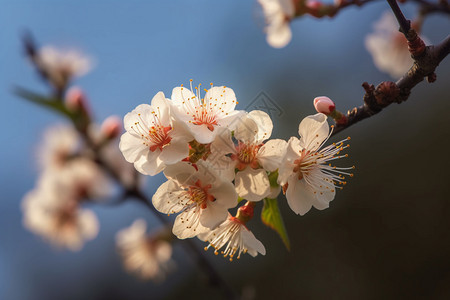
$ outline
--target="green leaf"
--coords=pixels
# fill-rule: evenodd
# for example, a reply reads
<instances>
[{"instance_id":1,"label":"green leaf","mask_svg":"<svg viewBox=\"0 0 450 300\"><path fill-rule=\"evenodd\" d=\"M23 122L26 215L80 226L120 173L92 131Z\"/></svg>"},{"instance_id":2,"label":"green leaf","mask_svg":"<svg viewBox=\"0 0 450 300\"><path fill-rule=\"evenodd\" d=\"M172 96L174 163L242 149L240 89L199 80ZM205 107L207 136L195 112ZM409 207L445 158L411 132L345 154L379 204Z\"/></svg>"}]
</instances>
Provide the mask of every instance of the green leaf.
<instances>
[{"instance_id":1,"label":"green leaf","mask_svg":"<svg viewBox=\"0 0 450 300\"><path fill-rule=\"evenodd\" d=\"M74 118L74 114L67 110L63 102L57 99L52 99L32 92L20 87L16 87L14 90L15 94L16 94L22 98L34 103L45 108L49 108L72 119Z\"/></svg>"},{"instance_id":2,"label":"green leaf","mask_svg":"<svg viewBox=\"0 0 450 300\"><path fill-rule=\"evenodd\" d=\"M264 206L262 210L261 217L263 223L277 232L282 240L287 249L290 250L290 243L289 239L282 217L278 206L277 199L273 199L265 198L264 201Z\"/></svg>"},{"instance_id":3,"label":"green leaf","mask_svg":"<svg viewBox=\"0 0 450 300\"><path fill-rule=\"evenodd\" d=\"M49 98L30 91L26 89L17 86L14 90L15 94L19 96L24 99L36 104L44 108L52 110L70 119L74 123L76 127L81 129L85 128L90 121L89 116L82 112L73 112L67 109L64 103L61 99Z\"/></svg>"}]
</instances>

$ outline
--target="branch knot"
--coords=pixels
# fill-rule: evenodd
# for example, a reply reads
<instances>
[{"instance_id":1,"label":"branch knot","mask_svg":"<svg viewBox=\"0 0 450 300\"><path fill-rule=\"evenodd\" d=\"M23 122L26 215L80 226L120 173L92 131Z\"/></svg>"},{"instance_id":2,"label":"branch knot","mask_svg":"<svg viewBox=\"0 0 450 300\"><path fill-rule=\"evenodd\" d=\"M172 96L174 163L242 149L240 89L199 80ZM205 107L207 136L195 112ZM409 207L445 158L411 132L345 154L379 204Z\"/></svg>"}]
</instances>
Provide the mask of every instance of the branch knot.
<instances>
[{"instance_id":1,"label":"branch knot","mask_svg":"<svg viewBox=\"0 0 450 300\"><path fill-rule=\"evenodd\" d=\"M388 82L383 82L378 85L373 93L376 100L376 103L382 108L383 108L394 102L400 103L401 101L397 100L400 93L400 90L396 83L390 81Z\"/></svg>"}]
</instances>

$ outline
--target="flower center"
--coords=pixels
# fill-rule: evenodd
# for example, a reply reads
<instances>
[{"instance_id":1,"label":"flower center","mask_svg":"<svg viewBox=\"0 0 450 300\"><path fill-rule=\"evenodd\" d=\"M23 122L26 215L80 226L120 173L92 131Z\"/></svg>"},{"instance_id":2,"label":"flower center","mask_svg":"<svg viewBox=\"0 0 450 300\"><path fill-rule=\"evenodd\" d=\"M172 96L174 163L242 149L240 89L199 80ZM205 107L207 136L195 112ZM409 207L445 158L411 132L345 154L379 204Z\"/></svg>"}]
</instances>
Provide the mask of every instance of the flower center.
<instances>
[{"instance_id":1,"label":"flower center","mask_svg":"<svg viewBox=\"0 0 450 300\"><path fill-rule=\"evenodd\" d=\"M214 131L215 127L213 126L218 126L220 124L218 122L223 114L228 115L228 114L225 110L227 106L227 102L224 100L225 90L216 94L218 92L211 92L211 90L204 89L208 94L203 98L201 98L200 93L200 88L201 84L197 87L195 87L195 94L192 85L192 80L190 80L190 86L191 92L195 95L189 98L183 100L183 105L187 115L188 115L193 119L188 122L195 125L205 125L210 131ZM213 88L213 84L211 82L211 88Z\"/></svg>"},{"instance_id":2,"label":"flower center","mask_svg":"<svg viewBox=\"0 0 450 300\"><path fill-rule=\"evenodd\" d=\"M257 158L257 154L262 144L258 145L254 144L248 144L240 142L239 141L236 147L236 154L231 154L231 158L238 161L238 163L236 167L237 168L241 171L245 169L248 165L254 169L258 169L259 165Z\"/></svg>"},{"instance_id":3,"label":"flower center","mask_svg":"<svg viewBox=\"0 0 450 300\"><path fill-rule=\"evenodd\" d=\"M140 135L144 145L146 145L150 150L152 152L156 151L157 149L162 150L165 146L171 142L171 138L169 134L172 129L171 125L167 126L164 126L161 121L159 117L159 112L151 111L153 118L149 127L146 123L142 118L140 112L138 115L138 121L133 124L135 125L130 127L139 135Z\"/></svg>"},{"instance_id":4,"label":"flower center","mask_svg":"<svg viewBox=\"0 0 450 300\"><path fill-rule=\"evenodd\" d=\"M200 179L199 181L198 179L194 186L189 186L187 193L188 193L189 197L192 202L197 204L203 209L207 208L207 205L208 201L212 201L211 202L215 201L215 197L207 192L212 187L210 183L209 185L202 186Z\"/></svg>"},{"instance_id":5,"label":"flower center","mask_svg":"<svg viewBox=\"0 0 450 300\"><path fill-rule=\"evenodd\" d=\"M154 152L157 149L162 150L166 145L170 143L170 142L172 138L167 134L172 130L172 126L165 126L167 127L156 125L158 126L153 126L149 129L148 133L148 137L149 139L152 143L153 144L149 146L150 150L150 151Z\"/></svg>"},{"instance_id":6,"label":"flower center","mask_svg":"<svg viewBox=\"0 0 450 300\"><path fill-rule=\"evenodd\" d=\"M212 125L218 125L217 119L215 114L213 114L212 109L211 107L208 111L207 107L209 103L205 103L203 98L202 100L201 98L202 103L200 103L200 105L196 107L195 112L193 116L194 122L193 120L192 124L197 125L206 125L207 127L210 131L214 131L214 126Z\"/></svg>"},{"instance_id":7,"label":"flower center","mask_svg":"<svg viewBox=\"0 0 450 300\"><path fill-rule=\"evenodd\" d=\"M296 159L294 162L295 167L294 167L293 171L294 173L298 173L298 179L300 180L310 171L312 166L316 164L318 162L312 157L318 154L316 153L310 155L310 152L304 149L300 152L300 158Z\"/></svg>"}]
</instances>

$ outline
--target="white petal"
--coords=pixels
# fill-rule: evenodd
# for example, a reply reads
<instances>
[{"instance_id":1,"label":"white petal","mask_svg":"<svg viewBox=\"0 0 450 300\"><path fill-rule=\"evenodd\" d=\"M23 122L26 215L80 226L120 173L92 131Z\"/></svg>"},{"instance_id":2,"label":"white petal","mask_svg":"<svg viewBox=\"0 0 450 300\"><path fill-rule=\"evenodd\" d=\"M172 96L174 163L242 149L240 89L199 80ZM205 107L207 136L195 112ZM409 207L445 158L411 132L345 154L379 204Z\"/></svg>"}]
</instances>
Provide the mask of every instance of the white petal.
<instances>
[{"instance_id":1,"label":"white petal","mask_svg":"<svg viewBox=\"0 0 450 300\"><path fill-rule=\"evenodd\" d=\"M297 214L303 215L307 213L311 208L316 199L312 191L310 190L308 185L302 180L298 180L297 176L294 175L289 178L288 183L288 187L286 193L286 197L289 205L292 210Z\"/></svg>"},{"instance_id":2,"label":"white petal","mask_svg":"<svg viewBox=\"0 0 450 300\"><path fill-rule=\"evenodd\" d=\"M254 110L254 111L249 112L248 117L255 121L258 127L258 132L256 136L256 141L259 143L270 138L272 132L273 126L273 124L271 119L269 115L263 111L258 110Z\"/></svg>"},{"instance_id":3,"label":"white petal","mask_svg":"<svg viewBox=\"0 0 450 300\"><path fill-rule=\"evenodd\" d=\"M124 157L128 162L133 163L137 160L142 156L146 154L145 152L150 150L149 149L146 145L144 145L141 138L130 134L126 131L121 137L119 145L119 147Z\"/></svg>"},{"instance_id":4,"label":"white petal","mask_svg":"<svg viewBox=\"0 0 450 300\"><path fill-rule=\"evenodd\" d=\"M300 143L299 139L295 137L291 137L287 144L286 152L284 156L281 161L281 164L279 168L278 183L282 185L287 183L289 177L293 174L293 170L295 166L294 161L300 157L300 152L302 148L300 147Z\"/></svg>"},{"instance_id":5,"label":"white petal","mask_svg":"<svg viewBox=\"0 0 450 300\"><path fill-rule=\"evenodd\" d=\"M208 157L207 161L209 164L214 170L217 175L225 181L233 181L235 177L235 170L236 162L229 157L212 152Z\"/></svg>"},{"instance_id":6,"label":"white petal","mask_svg":"<svg viewBox=\"0 0 450 300\"><path fill-rule=\"evenodd\" d=\"M202 225L208 228L213 229L215 228L227 219L228 213L228 212L227 208L223 206L217 201L213 202L209 202L207 205L207 208L203 209L200 217L200 221Z\"/></svg>"},{"instance_id":7,"label":"white petal","mask_svg":"<svg viewBox=\"0 0 450 300\"><path fill-rule=\"evenodd\" d=\"M218 113L218 117L222 118L226 116L235 109L236 104L236 97L234 92L232 89L222 86L218 87L213 87L209 89L205 96L205 99L210 102L217 100L217 105L222 109Z\"/></svg>"},{"instance_id":8,"label":"white petal","mask_svg":"<svg viewBox=\"0 0 450 300\"><path fill-rule=\"evenodd\" d=\"M206 124L197 125L192 123L187 123L187 126L190 132L198 143L203 144L208 144L212 142L219 133L217 126L218 125L213 125L214 130L211 131Z\"/></svg>"},{"instance_id":9,"label":"white petal","mask_svg":"<svg viewBox=\"0 0 450 300\"><path fill-rule=\"evenodd\" d=\"M163 92L158 92L153 98L151 102L152 109L156 112L162 124L166 125L170 123L170 115L169 110L170 112L170 107L168 101L165 97Z\"/></svg>"},{"instance_id":10,"label":"white petal","mask_svg":"<svg viewBox=\"0 0 450 300\"><path fill-rule=\"evenodd\" d=\"M193 185L197 181L197 177L195 176L196 170L192 165L186 162L181 162L176 164L167 166L164 171L164 175L169 179L173 179L174 180L179 184L185 187L186 186Z\"/></svg>"},{"instance_id":11,"label":"white petal","mask_svg":"<svg viewBox=\"0 0 450 300\"><path fill-rule=\"evenodd\" d=\"M282 159L286 153L287 147L287 142L283 140L279 139L268 140L259 150L258 153L258 160L264 169L270 172L274 171L280 167Z\"/></svg>"},{"instance_id":12,"label":"white petal","mask_svg":"<svg viewBox=\"0 0 450 300\"><path fill-rule=\"evenodd\" d=\"M321 113L317 113L317 114L309 116L303 119L299 125L299 134L301 137L300 142L300 146L310 151L314 151L318 149L321 145L323 141L327 139L329 132L329 127L327 121L327 116Z\"/></svg>"},{"instance_id":13,"label":"white petal","mask_svg":"<svg viewBox=\"0 0 450 300\"><path fill-rule=\"evenodd\" d=\"M165 167L166 166L164 162L159 159L160 150L153 151L155 152L148 151L147 155L142 156L136 161L134 163L136 170L145 175L148 175L153 176L161 172Z\"/></svg>"},{"instance_id":14,"label":"white petal","mask_svg":"<svg viewBox=\"0 0 450 300\"><path fill-rule=\"evenodd\" d=\"M243 118L246 113L243 111L233 111L229 113L221 119L218 122L221 128L226 128L229 130L233 131L239 123L240 122L240 118Z\"/></svg>"},{"instance_id":15,"label":"white petal","mask_svg":"<svg viewBox=\"0 0 450 300\"><path fill-rule=\"evenodd\" d=\"M257 136L258 132L258 126L256 122L252 119L246 116L237 121L234 133L234 135L236 139L245 143L251 143L255 141L255 137Z\"/></svg>"},{"instance_id":16,"label":"white petal","mask_svg":"<svg viewBox=\"0 0 450 300\"><path fill-rule=\"evenodd\" d=\"M172 139L171 142L164 147L163 148L159 157L165 164L173 164L179 162L183 159L187 157L189 153L189 145L186 141L182 140L180 140Z\"/></svg>"},{"instance_id":17,"label":"white petal","mask_svg":"<svg viewBox=\"0 0 450 300\"><path fill-rule=\"evenodd\" d=\"M199 216L195 216L196 212L192 209L185 212L180 213L175 220L172 232L180 239L190 238L203 233L209 231L209 229L201 225L197 218Z\"/></svg>"},{"instance_id":18,"label":"white petal","mask_svg":"<svg viewBox=\"0 0 450 300\"><path fill-rule=\"evenodd\" d=\"M161 185L153 196L152 198L152 202L155 208L159 211L166 214L172 214L177 213L183 209L184 205L180 203L180 197L182 200L182 194L185 192L172 180L168 180Z\"/></svg>"},{"instance_id":19,"label":"white petal","mask_svg":"<svg viewBox=\"0 0 450 300\"><path fill-rule=\"evenodd\" d=\"M261 200L267 196L270 192L270 183L267 175L265 170L261 169L255 170L248 167L246 169L237 173L235 181L236 189L239 196L249 201L257 201Z\"/></svg>"},{"instance_id":20,"label":"white petal","mask_svg":"<svg viewBox=\"0 0 450 300\"><path fill-rule=\"evenodd\" d=\"M235 190L234 185L230 182L223 181L222 183L218 185L214 185L208 192L216 198L216 202L226 208L231 208L235 207L238 203L237 202L238 196Z\"/></svg>"},{"instance_id":21,"label":"white petal","mask_svg":"<svg viewBox=\"0 0 450 300\"><path fill-rule=\"evenodd\" d=\"M243 239L245 244L248 248L248 253L254 257L258 254L253 251L250 250L255 250L265 256L266 252L264 245L257 239L256 238L252 232L244 228L241 232L241 235Z\"/></svg>"},{"instance_id":22,"label":"white petal","mask_svg":"<svg viewBox=\"0 0 450 300\"><path fill-rule=\"evenodd\" d=\"M183 105L183 102L196 97L192 92L191 90L184 87L175 87L172 92L171 99L174 105L181 106Z\"/></svg>"},{"instance_id":23,"label":"white petal","mask_svg":"<svg viewBox=\"0 0 450 300\"><path fill-rule=\"evenodd\" d=\"M232 140L231 133L229 130L223 130L220 134L219 133L211 144L211 155L216 156L220 156L236 152L235 147L235 146Z\"/></svg>"}]
</instances>

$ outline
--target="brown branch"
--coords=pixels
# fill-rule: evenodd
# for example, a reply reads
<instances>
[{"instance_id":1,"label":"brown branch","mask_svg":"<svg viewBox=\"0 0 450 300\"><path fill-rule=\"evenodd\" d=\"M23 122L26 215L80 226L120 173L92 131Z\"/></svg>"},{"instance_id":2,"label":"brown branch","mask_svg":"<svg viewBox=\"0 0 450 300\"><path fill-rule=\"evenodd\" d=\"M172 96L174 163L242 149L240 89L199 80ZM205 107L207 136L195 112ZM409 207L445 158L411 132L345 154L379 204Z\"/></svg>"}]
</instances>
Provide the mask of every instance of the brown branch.
<instances>
[{"instance_id":1,"label":"brown branch","mask_svg":"<svg viewBox=\"0 0 450 300\"><path fill-rule=\"evenodd\" d=\"M397 1L395 0L387 0L387 1L391 8L400 26L400 30L406 37L409 32L411 28L410 23L410 21L406 19L398 5Z\"/></svg>"},{"instance_id":2,"label":"brown branch","mask_svg":"<svg viewBox=\"0 0 450 300\"><path fill-rule=\"evenodd\" d=\"M332 136L360 121L376 114L392 103L400 103L407 100L412 90L415 86L426 78L428 82L433 82L436 78L435 70L439 64L446 56L450 54L450 36L448 36L442 42L435 46L427 46L419 57L413 57L415 61L413 65L407 73L400 79L396 83L392 82L383 82L376 87L365 82L362 85L366 92L364 96L364 103L362 106L353 108L347 112L346 116L348 120L346 124L337 124L332 134Z\"/></svg>"}]
</instances>

